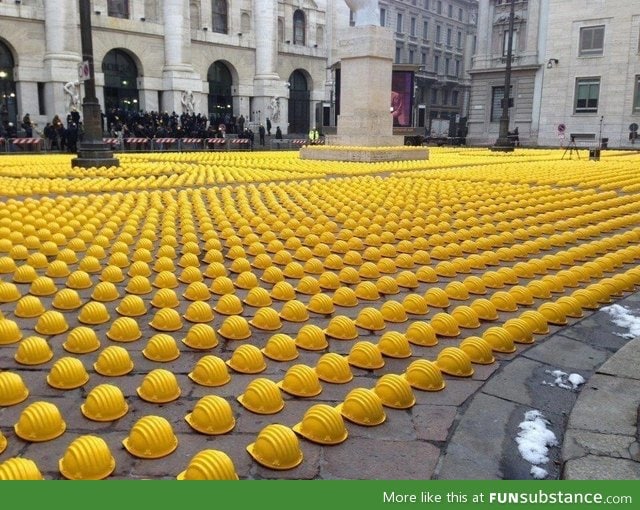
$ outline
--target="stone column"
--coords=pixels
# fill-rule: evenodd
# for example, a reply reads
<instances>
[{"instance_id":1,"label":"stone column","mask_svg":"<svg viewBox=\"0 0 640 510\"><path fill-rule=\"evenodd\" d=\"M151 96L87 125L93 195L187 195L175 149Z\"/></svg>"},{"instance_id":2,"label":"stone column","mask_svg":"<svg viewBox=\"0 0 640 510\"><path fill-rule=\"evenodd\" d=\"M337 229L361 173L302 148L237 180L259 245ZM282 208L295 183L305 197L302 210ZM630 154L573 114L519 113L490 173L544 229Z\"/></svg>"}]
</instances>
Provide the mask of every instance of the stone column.
<instances>
[{"instance_id":1,"label":"stone column","mask_svg":"<svg viewBox=\"0 0 640 510\"><path fill-rule=\"evenodd\" d=\"M163 69L163 105L166 110L182 114L182 105L181 100L183 91L192 91L197 98L201 94L202 86L200 76L195 72L191 63L191 46L190 25L189 4L187 0L164 0L162 4L164 21L164 43L165 63Z\"/></svg>"},{"instance_id":2,"label":"stone column","mask_svg":"<svg viewBox=\"0 0 640 510\"><path fill-rule=\"evenodd\" d=\"M395 146L403 144L403 136L393 136L393 120L390 113L392 72L394 52L393 34L388 28L371 25L350 27L338 33L339 51L341 58L341 83L340 98L341 112L338 118L337 136L330 138L330 144L356 146Z\"/></svg>"},{"instance_id":3,"label":"stone column","mask_svg":"<svg viewBox=\"0 0 640 510\"><path fill-rule=\"evenodd\" d=\"M477 23L476 56L476 65L473 67L486 67L486 62L490 62L491 56L491 50L492 24L490 19L491 9L490 0L479 0Z\"/></svg>"},{"instance_id":4,"label":"stone column","mask_svg":"<svg viewBox=\"0 0 640 510\"><path fill-rule=\"evenodd\" d=\"M253 84L253 96L250 107L250 111L260 111L261 122L265 122L266 117L271 117L274 127L279 124L284 134L287 132L287 118L285 114L286 108L284 108L286 100L284 96L288 95L284 82L277 73L278 42L277 37L277 13L278 3L271 0L253 0L253 18L260 21L255 23L255 72ZM273 111L270 106L274 98L278 98L280 105L278 119L273 119Z\"/></svg>"},{"instance_id":5,"label":"stone column","mask_svg":"<svg viewBox=\"0 0 640 510\"><path fill-rule=\"evenodd\" d=\"M45 100L46 110L49 118L58 113L64 119L67 113L66 108L66 100L63 87L66 82L78 80L78 65L81 61L80 49L77 40L78 28L78 14L75 0L61 0L54 2L44 2L45 14L45 47L44 62Z\"/></svg>"}]
</instances>

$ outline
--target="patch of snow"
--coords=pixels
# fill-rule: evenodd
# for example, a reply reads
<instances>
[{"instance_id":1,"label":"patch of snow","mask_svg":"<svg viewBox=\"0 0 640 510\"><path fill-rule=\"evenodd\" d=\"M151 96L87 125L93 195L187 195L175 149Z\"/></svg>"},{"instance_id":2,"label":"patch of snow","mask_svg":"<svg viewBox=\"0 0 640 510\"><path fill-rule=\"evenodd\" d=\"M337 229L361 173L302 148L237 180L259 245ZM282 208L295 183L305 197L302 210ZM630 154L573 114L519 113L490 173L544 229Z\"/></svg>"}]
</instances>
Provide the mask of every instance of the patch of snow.
<instances>
[{"instance_id":1,"label":"patch of snow","mask_svg":"<svg viewBox=\"0 0 640 510\"><path fill-rule=\"evenodd\" d=\"M549 447L559 445L555 434L550 430L546 428L549 423L540 411L534 410L525 413L525 420L519 424L520 431L515 439L521 456L528 462L535 465L544 464L549 461L548 455Z\"/></svg>"},{"instance_id":2,"label":"patch of snow","mask_svg":"<svg viewBox=\"0 0 640 510\"><path fill-rule=\"evenodd\" d=\"M546 373L554 377L554 382L542 381L543 385L553 386L575 391L586 381L580 374L574 373L568 374L560 370L545 370Z\"/></svg>"},{"instance_id":3,"label":"patch of snow","mask_svg":"<svg viewBox=\"0 0 640 510\"><path fill-rule=\"evenodd\" d=\"M549 472L544 469L537 466L532 466L530 473L535 479L543 479L547 477Z\"/></svg>"},{"instance_id":4,"label":"patch of snow","mask_svg":"<svg viewBox=\"0 0 640 510\"><path fill-rule=\"evenodd\" d=\"M625 338L634 338L640 335L640 317L634 316L629 309L617 304L612 305L607 307L603 307L601 310L609 314L612 318L614 324L622 328L628 329L628 332L623 334L617 334Z\"/></svg>"}]
</instances>

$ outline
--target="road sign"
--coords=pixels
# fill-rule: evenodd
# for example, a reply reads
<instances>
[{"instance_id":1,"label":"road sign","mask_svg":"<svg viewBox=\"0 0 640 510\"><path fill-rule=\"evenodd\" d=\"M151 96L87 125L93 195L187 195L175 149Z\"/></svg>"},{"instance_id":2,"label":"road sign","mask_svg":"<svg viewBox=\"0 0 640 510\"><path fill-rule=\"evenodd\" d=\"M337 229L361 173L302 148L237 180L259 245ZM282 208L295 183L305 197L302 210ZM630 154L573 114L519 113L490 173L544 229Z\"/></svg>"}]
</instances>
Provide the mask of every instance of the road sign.
<instances>
[{"instance_id":1,"label":"road sign","mask_svg":"<svg viewBox=\"0 0 640 510\"><path fill-rule=\"evenodd\" d=\"M559 139L564 140L565 138L565 134L563 133L558 133L558 135L557 135Z\"/></svg>"},{"instance_id":2,"label":"road sign","mask_svg":"<svg viewBox=\"0 0 640 510\"><path fill-rule=\"evenodd\" d=\"M78 77L80 81L85 81L89 79L90 79L90 69L89 62L87 61L83 61L82 63L78 64Z\"/></svg>"},{"instance_id":3,"label":"road sign","mask_svg":"<svg viewBox=\"0 0 640 510\"><path fill-rule=\"evenodd\" d=\"M558 133L564 133L566 129L566 125L563 123L562 123L558 125L557 128Z\"/></svg>"},{"instance_id":4,"label":"road sign","mask_svg":"<svg viewBox=\"0 0 640 510\"><path fill-rule=\"evenodd\" d=\"M629 130L632 132L637 132L639 127L637 123L632 123L631 125L630 123Z\"/></svg>"}]
</instances>

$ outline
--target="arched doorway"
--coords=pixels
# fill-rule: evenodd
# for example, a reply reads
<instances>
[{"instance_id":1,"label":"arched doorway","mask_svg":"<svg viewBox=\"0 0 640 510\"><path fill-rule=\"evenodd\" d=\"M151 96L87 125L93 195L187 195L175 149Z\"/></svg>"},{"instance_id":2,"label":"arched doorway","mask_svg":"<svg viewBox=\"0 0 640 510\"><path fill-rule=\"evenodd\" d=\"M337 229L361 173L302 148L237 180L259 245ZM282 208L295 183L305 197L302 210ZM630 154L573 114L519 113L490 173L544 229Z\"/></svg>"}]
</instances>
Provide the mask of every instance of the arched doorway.
<instances>
[{"instance_id":1,"label":"arched doorway","mask_svg":"<svg viewBox=\"0 0 640 510\"><path fill-rule=\"evenodd\" d=\"M13 71L15 64L11 51L7 45L0 41L0 120L2 124L2 131L6 132L9 122L17 129L17 111L16 90Z\"/></svg>"},{"instance_id":2,"label":"arched doorway","mask_svg":"<svg viewBox=\"0 0 640 510\"><path fill-rule=\"evenodd\" d=\"M138 69L136 64L130 55L124 51L119 49L113 49L106 54L102 63L102 70L104 74L105 81L104 94L104 104L107 112L115 108L134 111L139 110L139 96L137 87Z\"/></svg>"},{"instance_id":3,"label":"arched doorway","mask_svg":"<svg viewBox=\"0 0 640 510\"><path fill-rule=\"evenodd\" d=\"M232 82L232 76L230 71L226 64L220 61L215 61L209 68L207 75L207 79L209 84L208 107L208 111L210 118L216 119L220 122L225 122L225 116L233 117Z\"/></svg>"},{"instance_id":4,"label":"arched doorway","mask_svg":"<svg viewBox=\"0 0 640 510\"><path fill-rule=\"evenodd\" d=\"M310 93L308 89L308 82L303 72L296 70L289 76L290 94L288 106L288 111L289 133L306 133L310 125Z\"/></svg>"}]
</instances>

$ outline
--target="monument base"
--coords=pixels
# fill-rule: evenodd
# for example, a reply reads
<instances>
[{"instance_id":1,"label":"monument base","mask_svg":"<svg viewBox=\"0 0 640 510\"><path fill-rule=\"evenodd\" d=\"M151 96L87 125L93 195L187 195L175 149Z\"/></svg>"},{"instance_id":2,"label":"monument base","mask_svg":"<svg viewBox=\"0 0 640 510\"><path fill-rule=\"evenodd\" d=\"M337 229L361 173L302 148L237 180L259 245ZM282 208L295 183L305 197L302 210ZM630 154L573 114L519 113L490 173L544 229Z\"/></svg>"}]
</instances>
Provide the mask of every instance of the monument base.
<instances>
[{"instance_id":1,"label":"monument base","mask_svg":"<svg viewBox=\"0 0 640 510\"><path fill-rule=\"evenodd\" d=\"M113 152L108 145L100 141L101 142L85 142L81 143L78 152L78 157L72 159L71 164L72 167L88 168L99 167L116 167L121 165L118 159L113 157Z\"/></svg>"},{"instance_id":2,"label":"monument base","mask_svg":"<svg viewBox=\"0 0 640 510\"><path fill-rule=\"evenodd\" d=\"M365 162L369 163L376 162L403 161L429 160L429 150L424 147L352 147L327 145L325 146L308 146L300 148L300 158L310 160L319 160L349 162Z\"/></svg>"}]
</instances>

